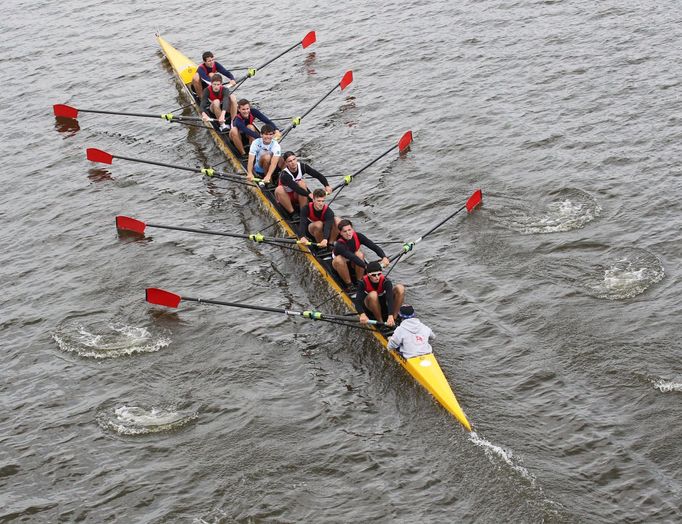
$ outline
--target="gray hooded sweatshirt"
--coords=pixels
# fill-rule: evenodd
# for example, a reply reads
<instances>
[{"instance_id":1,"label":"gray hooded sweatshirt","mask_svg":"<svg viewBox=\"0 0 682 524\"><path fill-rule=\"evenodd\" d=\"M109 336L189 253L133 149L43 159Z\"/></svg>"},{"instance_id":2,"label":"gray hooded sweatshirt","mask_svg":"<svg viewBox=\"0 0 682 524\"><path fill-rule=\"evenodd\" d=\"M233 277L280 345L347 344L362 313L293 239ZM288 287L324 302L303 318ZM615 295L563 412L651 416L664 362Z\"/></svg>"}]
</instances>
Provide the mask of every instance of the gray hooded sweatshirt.
<instances>
[{"instance_id":1,"label":"gray hooded sweatshirt","mask_svg":"<svg viewBox=\"0 0 682 524\"><path fill-rule=\"evenodd\" d=\"M389 349L397 349L405 358L409 358L417 356L431 353L432 349L429 343L429 338L434 338L435 336L431 329L414 317L402 321L391 336L388 342Z\"/></svg>"}]
</instances>

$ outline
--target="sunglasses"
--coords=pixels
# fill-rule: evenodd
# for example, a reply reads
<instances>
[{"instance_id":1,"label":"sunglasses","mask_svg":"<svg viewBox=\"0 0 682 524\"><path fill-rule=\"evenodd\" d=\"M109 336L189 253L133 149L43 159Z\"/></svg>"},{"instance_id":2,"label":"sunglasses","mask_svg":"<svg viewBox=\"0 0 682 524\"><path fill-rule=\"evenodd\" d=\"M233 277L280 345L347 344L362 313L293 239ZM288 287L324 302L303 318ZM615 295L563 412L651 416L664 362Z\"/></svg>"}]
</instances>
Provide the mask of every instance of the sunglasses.
<instances>
[{"instance_id":1,"label":"sunglasses","mask_svg":"<svg viewBox=\"0 0 682 524\"><path fill-rule=\"evenodd\" d=\"M380 277L382 274L382 272L374 272L372 273L368 273L368 276L371 277Z\"/></svg>"}]
</instances>

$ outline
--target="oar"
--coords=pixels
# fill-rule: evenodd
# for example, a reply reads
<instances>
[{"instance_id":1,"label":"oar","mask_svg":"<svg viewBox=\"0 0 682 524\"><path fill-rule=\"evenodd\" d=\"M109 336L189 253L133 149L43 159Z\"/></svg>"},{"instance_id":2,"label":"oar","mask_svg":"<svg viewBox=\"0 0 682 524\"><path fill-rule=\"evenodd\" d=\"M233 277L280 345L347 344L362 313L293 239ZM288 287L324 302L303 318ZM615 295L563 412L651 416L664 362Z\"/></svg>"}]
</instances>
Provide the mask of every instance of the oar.
<instances>
[{"instance_id":1,"label":"oar","mask_svg":"<svg viewBox=\"0 0 682 524\"><path fill-rule=\"evenodd\" d=\"M189 228L177 226L171 226L147 223L128 216L118 215L116 218L116 226L118 230L134 232L140 234L144 234L146 227L152 228L172 230L194 233L222 236L249 240L257 243L284 244L301 244L300 240L291 238L267 237L260 233L250 234L242 234L200 229ZM307 244L317 246L318 245L317 244Z\"/></svg>"},{"instance_id":2,"label":"oar","mask_svg":"<svg viewBox=\"0 0 682 524\"><path fill-rule=\"evenodd\" d=\"M188 297L179 295L168 291L157 288L146 288L146 301L150 303L172 308L177 308L181 301L188 301L239 308L248 309L259 311L283 314L290 316L299 316L306 319L337 322L342 321L349 322L349 317L338 315L331 315L313 310L300 311L238 303ZM372 325L380 326L386 325L384 323L374 320L369 320L368 323Z\"/></svg>"},{"instance_id":3,"label":"oar","mask_svg":"<svg viewBox=\"0 0 682 524\"><path fill-rule=\"evenodd\" d=\"M300 44L304 49L313 44L316 40L316 35L315 31L310 31L304 38L276 56L272 58L262 65L257 68L247 68L247 74L238 80L235 86L230 92L233 93L242 85L244 81L251 77L255 76L256 72L264 68L295 48Z\"/></svg>"},{"instance_id":4,"label":"oar","mask_svg":"<svg viewBox=\"0 0 682 524\"><path fill-rule=\"evenodd\" d=\"M340 82L336 85L325 95L319 100L309 109L299 117L294 117L291 124L285 129L281 136L279 141L281 142L292 129L300 125L302 119L306 116L313 110L323 101L339 86L342 92L353 80L353 74L350 70L345 73Z\"/></svg>"},{"instance_id":5,"label":"oar","mask_svg":"<svg viewBox=\"0 0 682 524\"><path fill-rule=\"evenodd\" d=\"M413 249L416 244L420 242L463 210L466 209L468 213L472 213L474 209L482 203L482 191L479 189L472 194L463 206L458 209L453 213L438 223L425 233L415 240L411 242L404 243L403 248L400 252L390 257L389 261L393 261L398 259Z\"/></svg>"},{"instance_id":6,"label":"oar","mask_svg":"<svg viewBox=\"0 0 682 524\"><path fill-rule=\"evenodd\" d=\"M58 117L76 119L79 112L86 113L90 113L125 116L151 118L160 118L170 122L174 120L183 121L197 121L202 119L198 117L194 117L175 115L173 113L159 114L136 113L120 112L101 110L79 109L63 104L54 104L53 108L55 116Z\"/></svg>"},{"instance_id":7,"label":"oar","mask_svg":"<svg viewBox=\"0 0 682 524\"><path fill-rule=\"evenodd\" d=\"M170 168L192 172L200 173L207 176L255 187L256 185L245 181L242 177L233 173L229 173L217 171L211 168L193 168L171 164L110 154L109 152L94 148L86 148L86 156L88 160L95 162L107 164L111 164L114 158L118 159Z\"/></svg>"},{"instance_id":8,"label":"oar","mask_svg":"<svg viewBox=\"0 0 682 524\"><path fill-rule=\"evenodd\" d=\"M400 139L398 143L390 148L373 160L351 175L346 175L343 181L335 186L332 192L339 190L331 199L328 203L329 206L339 195L345 186L349 185L355 177L364 171L392 151L397 147L401 153L412 143L412 131L407 131Z\"/></svg>"}]
</instances>

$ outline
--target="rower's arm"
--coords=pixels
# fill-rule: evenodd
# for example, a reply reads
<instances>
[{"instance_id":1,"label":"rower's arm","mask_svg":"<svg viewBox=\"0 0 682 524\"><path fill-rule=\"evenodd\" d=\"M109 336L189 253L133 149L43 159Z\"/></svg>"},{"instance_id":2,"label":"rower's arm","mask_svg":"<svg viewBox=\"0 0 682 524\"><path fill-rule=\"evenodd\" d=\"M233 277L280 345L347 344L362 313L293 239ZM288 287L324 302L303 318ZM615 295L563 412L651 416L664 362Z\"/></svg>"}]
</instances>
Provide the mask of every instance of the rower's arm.
<instances>
[{"instance_id":1,"label":"rower's arm","mask_svg":"<svg viewBox=\"0 0 682 524\"><path fill-rule=\"evenodd\" d=\"M210 105L209 100L209 89L204 89L201 100L200 105L200 109L202 113L206 113L208 117L208 115L207 111L208 111Z\"/></svg>"},{"instance_id":2,"label":"rower's arm","mask_svg":"<svg viewBox=\"0 0 682 524\"><path fill-rule=\"evenodd\" d=\"M274 131L278 131L279 129L275 123L271 120L263 113L259 110L255 108L251 107L251 113L258 119L262 122L271 126L276 130Z\"/></svg>"},{"instance_id":3,"label":"rower's arm","mask_svg":"<svg viewBox=\"0 0 682 524\"><path fill-rule=\"evenodd\" d=\"M219 63L216 63L217 68L216 66L217 72L218 72L222 75L225 76L231 80L235 80L235 78L232 73Z\"/></svg>"},{"instance_id":4,"label":"rower's arm","mask_svg":"<svg viewBox=\"0 0 682 524\"><path fill-rule=\"evenodd\" d=\"M334 213L329 207L326 212L323 227L323 238L328 240L332 230L332 228L335 222L334 217Z\"/></svg>"},{"instance_id":5,"label":"rower's arm","mask_svg":"<svg viewBox=\"0 0 682 524\"><path fill-rule=\"evenodd\" d=\"M377 245L366 236L363 234L358 232L357 234L361 244L369 248L382 259L386 257L385 252Z\"/></svg>"},{"instance_id":6,"label":"rower's arm","mask_svg":"<svg viewBox=\"0 0 682 524\"><path fill-rule=\"evenodd\" d=\"M360 314L364 312L364 300L367 294L364 285L364 281L360 280L357 288L355 296L353 299L353 303L356 311Z\"/></svg>"},{"instance_id":7,"label":"rower's arm","mask_svg":"<svg viewBox=\"0 0 682 524\"><path fill-rule=\"evenodd\" d=\"M309 165L307 164L301 163L301 168L304 175L309 175L316 179L325 187L329 186L327 179L320 173Z\"/></svg>"},{"instance_id":8,"label":"rower's arm","mask_svg":"<svg viewBox=\"0 0 682 524\"><path fill-rule=\"evenodd\" d=\"M361 267L366 267L366 262L353 253L344 243L336 242L334 249L334 256L342 256L348 260Z\"/></svg>"},{"instance_id":9,"label":"rower's arm","mask_svg":"<svg viewBox=\"0 0 682 524\"><path fill-rule=\"evenodd\" d=\"M389 316L393 314L394 301L393 292L393 284L387 277L384 281L384 287L386 300L387 310Z\"/></svg>"},{"instance_id":10,"label":"rower's arm","mask_svg":"<svg viewBox=\"0 0 682 524\"><path fill-rule=\"evenodd\" d=\"M264 177L265 178L269 181L270 180L271 180L273 174L278 164L281 155L273 155L273 156L270 162L268 170Z\"/></svg>"},{"instance_id":11,"label":"rower's arm","mask_svg":"<svg viewBox=\"0 0 682 524\"><path fill-rule=\"evenodd\" d=\"M251 177L252 178L254 176L253 169L255 161L255 155L249 151L248 157L247 168L247 177Z\"/></svg>"},{"instance_id":12,"label":"rower's arm","mask_svg":"<svg viewBox=\"0 0 682 524\"><path fill-rule=\"evenodd\" d=\"M307 228L309 223L307 215L308 210L308 206L304 206L300 208L300 216L298 232L298 237L301 238L305 237L307 233Z\"/></svg>"},{"instance_id":13,"label":"rower's arm","mask_svg":"<svg viewBox=\"0 0 682 524\"><path fill-rule=\"evenodd\" d=\"M258 133L247 127L247 126L241 118L235 118L233 121L234 126L238 129L240 133L244 134L258 140L259 136Z\"/></svg>"}]
</instances>

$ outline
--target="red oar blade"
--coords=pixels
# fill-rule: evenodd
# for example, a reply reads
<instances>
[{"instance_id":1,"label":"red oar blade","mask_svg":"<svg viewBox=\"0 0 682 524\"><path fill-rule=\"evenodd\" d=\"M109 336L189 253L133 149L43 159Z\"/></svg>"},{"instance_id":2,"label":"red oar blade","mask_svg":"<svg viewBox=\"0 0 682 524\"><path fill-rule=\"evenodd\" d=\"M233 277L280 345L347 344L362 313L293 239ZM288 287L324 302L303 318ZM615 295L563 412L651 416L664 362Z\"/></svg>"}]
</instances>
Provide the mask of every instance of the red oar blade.
<instances>
[{"instance_id":1,"label":"red oar blade","mask_svg":"<svg viewBox=\"0 0 682 524\"><path fill-rule=\"evenodd\" d=\"M301 43L302 44L302 48L304 49L316 42L316 35L315 31L310 31L304 38Z\"/></svg>"},{"instance_id":2,"label":"red oar blade","mask_svg":"<svg viewBox=\"0 0 682 524\"><path fill-rule=\"evenodd\" d=\"M113 155L110 154L102 150L94 148L87 148L86 151L86 156L88 160L95 162L108 164L112 164L113 159Z\"/></svg>"},{"instance_id":3,"label":"red oar blade","mask_svg":"<svg viewBox=\"0 0 682 524\"><path fill-rule=\"evenodd\" d=\"M479 189L473 193L471 197L467 200L466 205L467 212L470 213L479 205L482 203L482 191Z\"/></svg>"},{"instance_id":4,"label":"red oar blade","mask_svg":"<svg viewBox=\"0 0 682 524\"><path fill-rule=\"evenodd\" d=\"M413 139L411 130L405 133L401 138L398 145L399 149L400 152L404 151L411 143Z\"/></svg>"},{"instance_id":5,"label":"red oar blade","mask_svg":"<svg viewBox=\"0 0 682 524\"><path fill-rule=\"evenodd\" d=\"M348 85L352 83L353 79L353 75L352 71L348 70L344 75L339 85L342 91L343 90L348 86Z\"/></svg>"},{"instance_id":6,"label":"red oar blade","mask_svg":"<svg viewBox=\"0 0 682 524\"><path fill-rule=\"evenodd\" d=\"M54 115L57 117L69 118L76 119L78 115L78 109L64 104L53 104Z\"/></svg>"},{"instance_id":7,"label":"red oar blade","mask_svg":"<svg viewBox=\"0 0 682 524\"><path fill-rule=\"evenodd\" d=\"M147 224L134 218L121 215L118 216L116 216L116 226L118 230L129 231L134 232L140 234L144 234L145 229Z\"/></svg>"},{"instance_id":8,"label":"red oar blade","mask_svg":"<svg viewBox=\"0 0 682 524\"><path fill-rule=\"evenodd\" d=\"M181 300L181 296L158 288L148 288L145 290L146 294L146 301L153 304L160 305L173 308L177 308Z\"/></svg>"}]
</instances>

